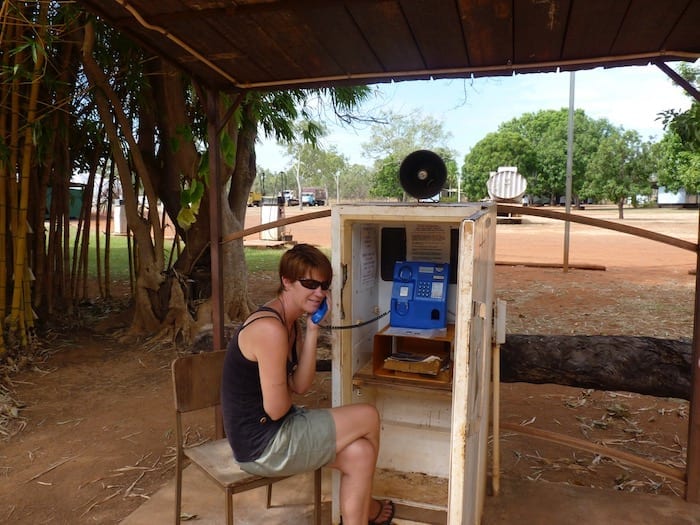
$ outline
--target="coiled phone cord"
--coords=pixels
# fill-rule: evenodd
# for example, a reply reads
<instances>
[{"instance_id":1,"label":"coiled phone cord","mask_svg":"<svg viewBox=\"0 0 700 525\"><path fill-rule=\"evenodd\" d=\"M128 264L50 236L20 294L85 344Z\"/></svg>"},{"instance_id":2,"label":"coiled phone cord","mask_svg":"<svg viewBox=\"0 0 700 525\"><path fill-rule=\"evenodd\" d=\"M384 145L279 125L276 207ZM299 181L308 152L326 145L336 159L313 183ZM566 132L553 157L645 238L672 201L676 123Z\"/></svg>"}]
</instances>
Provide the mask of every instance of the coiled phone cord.
<instances>
[{"instance_id":1,"label":"coiled phone cord","mask_svg":"<svg viewBox=\"0 0 700 525\"><path fill-rule=\"evenodd\" d=\"M354 324L350 325L336 325L320 326L323 328L330 330L340 330L358 328L366 325L376 321L380 319L390 313L387 311L369 320Z\"/></svg>"}]
</instances>

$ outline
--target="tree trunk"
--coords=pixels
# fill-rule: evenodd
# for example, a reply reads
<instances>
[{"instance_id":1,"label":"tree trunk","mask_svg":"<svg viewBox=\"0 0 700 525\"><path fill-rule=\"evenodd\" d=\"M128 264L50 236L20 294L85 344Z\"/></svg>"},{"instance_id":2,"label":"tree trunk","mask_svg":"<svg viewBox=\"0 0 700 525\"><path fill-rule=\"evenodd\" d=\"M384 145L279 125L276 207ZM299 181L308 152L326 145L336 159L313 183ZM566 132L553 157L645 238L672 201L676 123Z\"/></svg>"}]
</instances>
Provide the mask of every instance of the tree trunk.
<instances>
[{"instance_id":1,"label":"tree trunk","mask_svg":"<svg viewBox=\"0 0 700 525\"><path fill-rule=\"evenodd\" d=\"M254 146L257 135L257 121L251 113L252 108L243 103L241 111L246 117L239 133L239 123L234 120L228 120L224 131L236 144L235 167L227 166L230 182L228 193L223 190L221 195L222 233L226 234L242 230L245 222L245 215L247 208L247 197L256 175ZM185 245L175 264L175 269L186 275L195 283L193 300L197 301L196 317L198 326L206 323L211 314L211 277L209 273L209 199L207 191L202 199L197 220L184 235ZM248 274L242 238L236 241L225 243L222 247L224 281L221 285L222 289L225 313L229 321L239 321L245 319L256 306L249 298L248 289Z\"/></svg>"},{"instance_id":2,"label":"tree trunk","mask_svg":"<svg viewBox=\"0 0 700 525\"><path fill-rule=\"evenodd\" d=\"M241 122L234 131L229 124L229 132L233 135L236 131L236 160L227 201L229 206L224 206L226 202L222 203L224 231L230 233L244 228L248 194L257 175L255 145L257 139L258 117L253 103L244 101L241 105ZM229 243L224 248L224 256L228 265L233 271L227 272L224 281L224 308L231 321L244 320L256 306L249 298L248 285L248 271L244 253L243 238Z\"/></svg>"},{"instance_id":3,"label":"tree trunk","mask_svg":"<svg viewBox=\"0 0 700 525\"><path fill-rule=\"evenodd\" d=\"M85 27L82 59L85 73L94 92L98 110L111 146L112 154L122 186L127 222L134 235L138 261L136 283L134 294L134 317L129 331L130 335L152 334L158 331L162 322L155 314L151 300L151 295L158 291L160 285L164 280L163 274L164 264L164 236L157 209L157 196L151 178L134 137L129 120L124 113L122 105L104 73L92 55L94 43L94 29L89 22ZM132 181L129 160L131 160L141 183L143 192L148 205L147 215L143 218L138 208L138 195ZM121 145L122 139L126 141L131 156L128 160Z\"/></svg>"},{"instance_id":4,"label":"tree trunk","mask_svg":"<svg viewBox=\"0 0 700 525\"><path fill-rule=\"evenodd\" d=\"M197 150L194 140L188 136L187 131L192 126L189 114L191 110L186 99L187 89L183 75L165 60L158 58L148 62L147 68L151 74L151 81L153 98L150 105L154 108L155 125L153 129L157 131L152 142L154 150L150 156L153 163L159 167L154 173L154 181L158 195L180 238L185 238L185 231L176 221L181 208L180 200L183 183L190 183L198 177L201 159L201 155ZM158 141L158 156L155 158L155 145ZM208 221L204 238L208 239ZM200 212L197 221L204 219Z\"/></svg>"},{"instance_id":5,"label":"tree trunk","mask_svg":"<svg viewBox=\"0 0 700 525\"><path fill-rule=\"evenodd\" d=\"M507 383L520 382L539 384L553 384L609 391L624 391L659 397L670 397L689 400L691 388L691 358L692 350L690 342L649 337L617 336L553 336L509 334L505 342L500 348L500 380ZM331 359L317 360L317 371L331 371Z\"/></svg>"},{"instance_id":6,"label":"tree trunk","mask_svg":"<svg viewBox=\"0 0 700 525\"><path fill-rule=\"evenodd\" d=\"M691 343L650 337L616 336L555 336L508 334L500 353L501 382L551 383L562 385L613 391L626 391L659 397L669 397L689 399L691 388Z\"/></svg>"}]
</instances>

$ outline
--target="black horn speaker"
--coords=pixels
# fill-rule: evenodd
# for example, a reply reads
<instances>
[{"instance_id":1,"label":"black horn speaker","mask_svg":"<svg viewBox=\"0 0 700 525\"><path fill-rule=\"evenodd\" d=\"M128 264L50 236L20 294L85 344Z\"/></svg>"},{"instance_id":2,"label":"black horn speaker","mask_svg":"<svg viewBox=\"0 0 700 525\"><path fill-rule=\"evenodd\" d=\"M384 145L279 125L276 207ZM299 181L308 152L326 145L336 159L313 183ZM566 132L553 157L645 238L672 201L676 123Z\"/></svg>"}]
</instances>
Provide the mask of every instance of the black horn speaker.
<instances>
[{"instance_id":1,"label":"black horn speaker","mask_svg":"<svg viewBox=\"0 0 700 525\"><path fill-rule=\"evenodd\" d=\"M431 197L439 193L442 189L446 181L447 175L446 165L440 156L433 152L428 150L417 150L406 156L400 165L399 174L400 183L403 189L410 195L418 199L423 199Z\"/></svg>"}]
</instances>

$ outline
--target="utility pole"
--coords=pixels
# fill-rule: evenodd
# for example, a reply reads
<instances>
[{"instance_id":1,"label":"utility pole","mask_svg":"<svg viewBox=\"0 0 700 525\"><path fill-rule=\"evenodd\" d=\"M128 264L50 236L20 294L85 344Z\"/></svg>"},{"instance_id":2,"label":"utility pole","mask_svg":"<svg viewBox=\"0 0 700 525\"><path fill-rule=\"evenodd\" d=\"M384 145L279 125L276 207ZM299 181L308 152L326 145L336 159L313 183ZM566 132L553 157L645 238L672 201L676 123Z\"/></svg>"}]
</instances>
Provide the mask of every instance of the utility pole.
<instances>
[{"instance_id":1,"label":"utility pole","mask_svg":"<svg viewBox=\"0 0 700 525\"><path fill-rule=\"evenodd\" d=\"M575 72L571 70L570 75L569 106L568 115L568 139L567 152L566 175L565 204L565 212L570 214L571 204L572 182L573 148L574 124L574 94ZM569 248L570 226L570 221L566 220L565 226L563 264L563 271L568 273L569 259Z\"/></svg>"}]
</instances>

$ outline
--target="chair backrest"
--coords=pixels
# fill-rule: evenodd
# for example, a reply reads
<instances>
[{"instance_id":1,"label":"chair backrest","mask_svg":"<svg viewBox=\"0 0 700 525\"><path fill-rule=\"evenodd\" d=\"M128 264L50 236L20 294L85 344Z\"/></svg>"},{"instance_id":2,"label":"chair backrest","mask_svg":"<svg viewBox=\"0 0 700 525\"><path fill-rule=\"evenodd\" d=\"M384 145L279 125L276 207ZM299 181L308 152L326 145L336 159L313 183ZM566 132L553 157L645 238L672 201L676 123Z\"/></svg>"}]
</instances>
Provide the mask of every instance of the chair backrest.
<instances>
[{"instance_id":1,"label":"chair backrest","mask_svg":"<svg viewBox=\"0 0 700 525\"><path fill-rule=\"evenodd\" d=\"M174 392L175 408L178 413L182 413L220 405L220 393L225 350L219 350L180 357L174 360L171 366Z\"/></svg>"}]
</instances>

